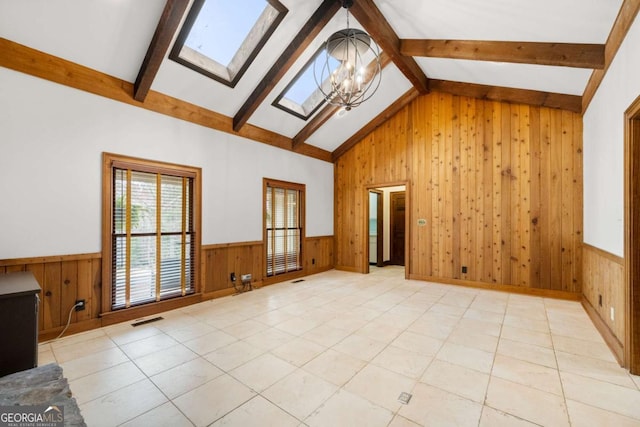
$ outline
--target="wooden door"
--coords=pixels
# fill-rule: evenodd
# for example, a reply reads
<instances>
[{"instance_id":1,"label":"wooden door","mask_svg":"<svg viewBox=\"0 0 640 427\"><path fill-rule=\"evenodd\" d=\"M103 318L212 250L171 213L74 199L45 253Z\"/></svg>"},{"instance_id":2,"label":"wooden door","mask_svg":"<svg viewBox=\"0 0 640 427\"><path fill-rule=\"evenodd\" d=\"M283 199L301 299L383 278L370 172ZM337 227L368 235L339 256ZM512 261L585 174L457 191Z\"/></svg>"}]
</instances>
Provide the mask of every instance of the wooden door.
<instances>
[{"instance_id":1,"label":"wooden door","mask_svg":"<svg viewBox=\"0 0 640 427\"><path fill-rule=\"evenodd\" d=\"M390 264L404 266L405 262L405 191L400 192L392 192L390 195L390 203L391 207L390 218L391 225L390 230Z\"/></svg>"}]
</instances>

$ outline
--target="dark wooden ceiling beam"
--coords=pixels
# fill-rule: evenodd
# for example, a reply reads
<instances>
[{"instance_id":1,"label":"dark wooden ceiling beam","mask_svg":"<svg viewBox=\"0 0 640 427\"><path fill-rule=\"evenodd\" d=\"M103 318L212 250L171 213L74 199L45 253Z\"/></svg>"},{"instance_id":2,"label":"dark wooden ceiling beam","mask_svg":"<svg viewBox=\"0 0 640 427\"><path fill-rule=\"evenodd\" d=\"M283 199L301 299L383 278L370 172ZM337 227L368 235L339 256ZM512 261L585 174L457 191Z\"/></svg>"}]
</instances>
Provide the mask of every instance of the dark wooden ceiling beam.
<instances>
[{"instance_id":1,"label":"dark wooden ceiling beam","mask_svg":"<svg viewBox=\"0 0 640 427\"><path fill-rule=\"evenodd\" d=\"M256 110L275 86L281 79L338 10L341 6L337 0L324 0L319 7L301 29L257 86L243 105L233 118L233 129L238 132L247 122L250 117Z\"/></svg>"},{"instance_id":2,"label":"dark wooden ceiling beam","mask_svg":"<svg viewBox=\"0 0 640 427\"><path fill-rule=\"evenodd\" d=\"M394 63L418 91L422 94L429 93L429 80L417 63L412 57L404 56L400 51L400 40L391 26L372 0L357 0L349 10L358 21L377 43L390 57Z\"/></svg>"},{"instance_id":3,"label":"dark wooden ceiling beam","mask_svg":"<svg viewBox=\"0 0 640 427\"><path fill-rule=\"evenodd\" d=\"M432 91L436 91L448 93L456 95L488 100L515 103L519 103L536 106L564 109L572 112L581 113L582 109L582 97L580 96L554 93L530 90L509 88L467 83L431 79L430 84Z\"/></svg>"},{"instance_id":4,"label":"dark wooden ceiling beam","mask_svg":"<svg viewBox=\"0 0 640 427\"><path fill-rule=\"evenodd\" d=\"M167 0L165 7L137 77L134 86L133 96L136 101L144 102L162 62L169 48L170 43L177 29L187 7L189 0Z\"/></svg>"},{"instance_id":5,"label":"dark wooden ceiling beam","mask_svg":"<svg viewBox=\"0 0 640 427\"><path fill-rule=\"evenodd\" d=\"M400 39L400 52L404 55L409 56L430 57L514 63L521 63L556 66L599 69L604 68L605 58L605 45L599 44L553 43L525 42L497 41L443 40L421 39Z\"/></svg>"},{"instance_id":6,"label":"dark wooden ceiling beam","mask_svg":"<svg viewBox=\"0 0 640 427\"><path fill-rule=\"evenodd\" d=\"M293 139L293 148L295 149L298 145L303 143L335 114L341 107L336 105L326 104L324 108L317 113L313 117L302 130L295 135ZM391 61L388 55L383 51L380 56L380 65L382 71Z\"/></svg>"},{"instance_id":7,"label":"dark wooden ceiling beam","mask_svg":"<svg viewBox=\"0 0 640 427\"><path fill-rule=\"evenodd\" d=\"M336 149L332 153L332 161L335 162L350 149L366 136L384 123L392 117L399 111L420 95L420 93L416 88L412 88L404 94L377 116Z\"/></svg>"}]
</instances>

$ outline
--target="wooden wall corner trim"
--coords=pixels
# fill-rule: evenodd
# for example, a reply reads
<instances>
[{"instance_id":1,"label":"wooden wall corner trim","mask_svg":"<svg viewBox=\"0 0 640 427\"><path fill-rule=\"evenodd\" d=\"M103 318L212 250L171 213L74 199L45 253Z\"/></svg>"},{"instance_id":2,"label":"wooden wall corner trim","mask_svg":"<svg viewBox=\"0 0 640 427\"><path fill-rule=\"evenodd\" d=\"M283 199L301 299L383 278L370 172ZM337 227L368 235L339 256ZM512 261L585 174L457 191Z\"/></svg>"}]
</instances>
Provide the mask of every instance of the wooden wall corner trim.
<instances>
[{"instance_id":1,"label":"wooden wall corner trim","mask_svg":"<svg viewBox=\"0 0 640 427\"><path fill-rule=\"evenodd\" d=\"M264 242L260 241L248 241L244 242L238 242L226 243L212 244L202 245L202 250L205 251L209 250L222 249L238 247L249 246L262 246Z\"/></svg>"},{"instance_id":2,"label":"wooden wall corner trim","mask_svg":"<svg viewBox=\"0 0 640 427\"><path fill-rule=\"evenodd\" d=\"M48 256L34 257L22 258L6 259L0 260L0 267L3 267L13 265L22 265L37 264L55 262L77 261L86 260L101 259L101 253L85 253L87 254L67 255L60 255Z\"/></svg>"},{"instance_id":3,"label":"wooden wall corner trim","mask_svg":"<svg viewBox=\"0 0 640 427\"><path fill-rule=\"evenodd\" d=\"M313 269L306 271L307 276L313 275L332 270L335 268L331 266L324 266L316 269Z\"/></svg>"},{"instance_id":4,"label":"wooden wall corner trim","mask_svg":"<svg viewBox=\"0 0 640 427\"><path fill-rule=\"evenodd\" d=\"M348 266L344 266L338 265L334 267L335 269L335 270L348 272L359 273L363 273L363 272L354 267Z\"/></svg>"},{"instance_id":5,"label":"wooden wall corner trim","mask_svg":"<svg viewBox=\"0 0 640 427\"><path fill-rule=\"evenodd\" d=\"M583 296L581 303L586 312L592 321L594 325L603 338L607 345L611 350L620 365L624 367L624 353L625 351L624 346L617 338L605 322L601 319L596 310L587 299Z\"/></svg>"},{"instance_id":6,"label":"wooden wall corner trim","mask_svg":"<svg viewBox=\"0 0 640 427\"><path fill-rule=\"evenodd\" d=\"M605 258L617 264L624 265L624 258L606 251L591 245L583 242L582 244L583 248L596 253L600 256Z\"/></svg>"},{"instance_id":7,"label":"wooden wall corner trim","mask_svg":"<svg viewBox=\"0 0 640 427\"><path fill-rule=\"evenodd\" d=\"M325 235L323 236L306 236L305 239L307 241L315 240L328 239L332 239L335 237L332 235Z\"/></svg>"},{"instance_id":8,"label":"wooden wall corner trim","mask_svg":"<svg viewBox=\"0 0 640 427\"><path fill-rule=\"evenodd\" d=\"M534 288L511 285L495 284L490 284L482 282L424 276L414 274L410 274L410 279L452 285L468 287L493 291L514 293L540 297L574 301L581 301L582 295L578 293L546 289Z\"/></svg>"},{"instance_id":9,"label":"wooden wall corner trim","mask_svg":"<svg viewBox=\"0 0 640 427\"><path fill-rule=\"evenodd\" d=\"M101 319L91 319L89 320L69 324L69 327L63 336L63 337L67 337L66 336L99 328L103 325ZM38 338L40 343L42 343L56 338L61 333L65 326L61 326L51 329L39 331L39 335Z\"/></svg>"},{"instance_id":10,"label":"wooden wall corner trim","mask_svg":"<svg viewBox=\"0 0 640 427\"><path fill-rule=\"evenodd\" d=\"M235 289L232 286L231 288L219 290L211 292L206 293L202 295L202 301L206 301L223 297L232 295L236 293Z\"/></svg>"},{"instance_id":11,"label":"wooden wall corner trim","mask_svg":"<svg viewBox=\"0 0 640 427\"><path fill-rule=\"evenodd\" d=\"M202 301L202 293L198 293L178 298L170 299L154 303L137 306L125 309L102 313L100 315L102 322L102 326L106 326L136 319L191 305Z\"/></svg>"},{"instance_id":12,"label":"wooden wall corner trim","mask_svg":"<svg viewBox=\"0 0 640 427\"><path fill-rule=\"evenodd\" d=\"M303 269L302 270L281 274L274 276L268 277L264 277L262 281L263 285L264 286L295 280L307 276L309 273Z\"/></svg>"}]
</instances>

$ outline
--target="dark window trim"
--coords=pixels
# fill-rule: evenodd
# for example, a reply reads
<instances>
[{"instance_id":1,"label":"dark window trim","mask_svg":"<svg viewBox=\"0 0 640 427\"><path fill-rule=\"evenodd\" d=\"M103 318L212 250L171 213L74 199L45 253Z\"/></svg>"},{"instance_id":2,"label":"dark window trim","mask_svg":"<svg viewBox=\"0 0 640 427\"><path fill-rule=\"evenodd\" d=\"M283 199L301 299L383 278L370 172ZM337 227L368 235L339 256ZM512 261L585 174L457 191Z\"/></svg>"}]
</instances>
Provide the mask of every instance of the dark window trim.
<instances>
[{"instance_id":1,"label":"dark window trim","mask_svg":"<svg viewBox=\"0 0 640 427\"><path fill-rule=\"evenodd\" d=\"M189 34L206 0L194 0L193 4L181 29L169 55L169 59L210 78L232 88L234 88L247 70L251 64L288 12L288 9L277 0L267 0L267 2L279 12L276 18L259 41L236 74L233 79L229 80L223 77L201 68L186 60L180 57L180 53Z\"/></svg>"},{"instance_id":2,"label":"dark window trim","mask_svg":"<svg viewBox=\"0 0 640 427\"><path fill-rule=\"evenodd\" d=\"M290 109L279 103L285 96L288 91L298 80L300 76L307 68L307 67L312 65L318 57L324 50L324 46L321 46L314 54L309 61L305 64L291 81L275 99L272 104L273 106L294 116L306 121L318 111L326 102L324 99L305 116L296 111Z\"/></svg>"}]
</instances>

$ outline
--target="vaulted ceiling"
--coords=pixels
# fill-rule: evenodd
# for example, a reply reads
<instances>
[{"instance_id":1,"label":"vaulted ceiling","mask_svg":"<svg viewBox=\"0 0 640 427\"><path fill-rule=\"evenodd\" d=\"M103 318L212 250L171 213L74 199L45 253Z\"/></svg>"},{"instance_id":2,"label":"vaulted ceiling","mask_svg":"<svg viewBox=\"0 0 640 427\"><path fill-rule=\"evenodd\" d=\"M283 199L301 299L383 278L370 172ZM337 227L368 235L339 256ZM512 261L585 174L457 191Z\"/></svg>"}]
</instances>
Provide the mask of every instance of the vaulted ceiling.
<instances>
[{"instance_id":1,"label":"vaulted ceiling","mask_svg":"<svg viewBox=\"0 0 640 427\"><path fill-rule=\"evenodd\" d=\"M384 53L381 86L371 99L339 118L336 107L325 104L306 121L273 106L273 102L315 54L330 34L345 27L345 13L340 0L279 0L289 10L234 88L220 83L168 58L193 0L32 0L16 2L0 1L0 65L210 127L329 161L335 160L367 132L418 95L435 91L582 111L593 92L593 79L606 67L605 47L622 14L623 0L354 0L350 26L368 31Z\"/></svg>"}]
</instances>

